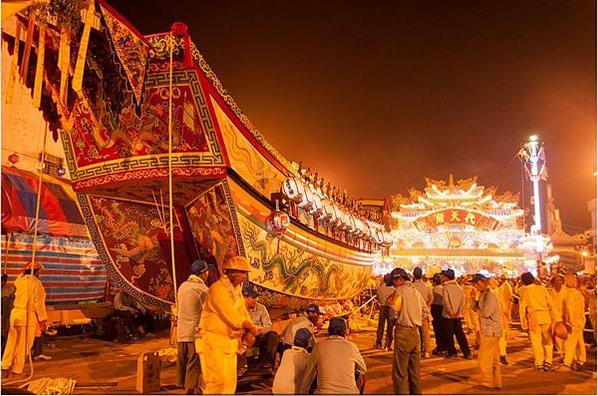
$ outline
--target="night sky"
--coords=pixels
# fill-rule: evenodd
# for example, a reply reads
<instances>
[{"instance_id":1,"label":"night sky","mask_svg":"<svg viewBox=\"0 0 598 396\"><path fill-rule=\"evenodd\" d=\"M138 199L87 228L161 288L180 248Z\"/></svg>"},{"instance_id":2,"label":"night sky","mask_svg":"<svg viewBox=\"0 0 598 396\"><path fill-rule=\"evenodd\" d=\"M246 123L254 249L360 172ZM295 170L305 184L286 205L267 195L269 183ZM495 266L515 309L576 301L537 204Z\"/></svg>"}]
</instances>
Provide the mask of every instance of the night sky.
<instances>
[{"instance_id":1,"label":"night sky","mask_svg":"<svg viewBox=\"0 0 598 396\"><path fill-rule=\"evenodd\" d=\"M145 34L167 31L175 20L187 22L192 38L227 90L260 131L288 160L299 160L355 197L384 197L399 192L405 195L409 187L424 188L424 177L448 179L450 172L458 179L478 175L480 184L518 193L521 189L521 165L514 155L531 133L536 133L545 141L549 175L566 230L574 233L590 227L587 201L596 196L596 35L596 5L594 0L440 1L248 1L189 1L111 0L111 4Z\"/></svg>"}]
</instances>

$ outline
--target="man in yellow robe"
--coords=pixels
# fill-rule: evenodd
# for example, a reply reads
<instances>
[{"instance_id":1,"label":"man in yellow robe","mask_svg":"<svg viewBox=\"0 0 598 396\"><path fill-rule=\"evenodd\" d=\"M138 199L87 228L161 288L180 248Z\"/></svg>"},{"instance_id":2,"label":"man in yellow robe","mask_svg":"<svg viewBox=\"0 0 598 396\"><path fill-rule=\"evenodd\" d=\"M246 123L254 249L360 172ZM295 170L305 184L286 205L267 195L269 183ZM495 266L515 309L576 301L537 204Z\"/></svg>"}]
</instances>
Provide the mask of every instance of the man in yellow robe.
<instances>
[{"instance_id":1,"label":"man in yellow robe","mask_svg":"<svg viewBox=\"0 0 598 396\"><path fill-rule=\"evenodd\" d=\"M38 279L40 270L43 268L38 262L29 262L26 267L23 274L18 276L14 284L16 289L14 305L10 318L10 325L7 342L2 360L2 370L10 370L15 374L22 374L24 369L26 358L30 352L34 341L38 324L41 331L45 331L47 327L47 314L45 305L46 299L46 292L40 280Z\"/></svg>"},{"instance_id":2,"label":"man in yellow robe","mask_svg":"<svg viewBox=\"0 0 598 396\"><path fill-rule=\"evenodd\" d=\"M554 312L555 322L559 322L563 321L563 307L565 295L567 294L567 289L563 287L564 283L564 279L562 275L558 274L550 280L551 287L549 290L549 294L553 302L553 306ZM560 358L564 358L564 342L561 338L555 337L554 339L557 353L560 357Z\"/></svg>"},{"instance_id":3,"label":"man in yellow robe","mask_svg":"<svg viewBox=\"0 0 598 396\"><path fill-rule=\"evenodd\" d=\"M554 321L553 302L544 286L535 284L534 277L531 273L527 272L520 276L524 285L520 305L520 317L523 330L529 330L530 338L534 355L535 365L537 370L552 371L553 352L552 325Z\"/></svg>"},{"instance_id":4,"label":"man in yellow robe","mask_svg":"<svg viewBox=\"0 0 598 396\"><path fill-rule=\"evenodd\" d=\"M220 279L211 286L207 294L199 324L199 334L195 344L199 355L202 369L202 375L201 386L203 394L235 394L237 382L237 354L241 345L241 338L248 333L258 335L258 329L252 321L245 305L245 301L242 295L241 286L247 279L250 266L245 257L237 256L227 260L223 267L224 272Z\"/></svg>"},{"instance_id":5,"label":"man in yellow robe","mask_svg":"<svg viewBox=\"0 0 598 396\"><path fill-rule=\"evenodd\" d=\"M583 334L586 321L585 314L585 304L584 297L578 289L577 276L568 274L565 278L566 288L566 293L563 302L563 315L569 334L564 343L564 371L568 371L573 368L581 372L586 361L586 352Z\"/></svg>"}]
</instances>

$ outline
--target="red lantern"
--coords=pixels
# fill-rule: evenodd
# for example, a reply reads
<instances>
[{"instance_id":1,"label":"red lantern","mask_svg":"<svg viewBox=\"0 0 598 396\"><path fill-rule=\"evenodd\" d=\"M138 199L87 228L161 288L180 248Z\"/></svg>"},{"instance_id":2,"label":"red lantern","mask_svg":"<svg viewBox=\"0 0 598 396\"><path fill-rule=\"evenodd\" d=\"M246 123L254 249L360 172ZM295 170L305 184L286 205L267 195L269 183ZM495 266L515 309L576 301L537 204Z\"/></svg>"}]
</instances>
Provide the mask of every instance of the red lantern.
<instances>
[{"instance_id":1,"label":"red lantern","mask_svg":"<svg viewBox=\"0 0 598 396\"><path fill-rule=\"evenodd\" d=\"M20 159L19 155L15 153L12 153L12 154L8 156L8 161L12 164L14 165L18 163Z\"/></svg>"},{"instance_id":2,"label":"red lantern","mask_svg":"<svg viewBox=\"0 0 598 396\"><path fill-rule=\"evenodd\" d=\"M269 232L271 232L277 235L283 234L286 230L290 223L290 219L288 214L284 211L276 210L271 213L266 219L266 226Z\"/></svg>"}]
</instances>

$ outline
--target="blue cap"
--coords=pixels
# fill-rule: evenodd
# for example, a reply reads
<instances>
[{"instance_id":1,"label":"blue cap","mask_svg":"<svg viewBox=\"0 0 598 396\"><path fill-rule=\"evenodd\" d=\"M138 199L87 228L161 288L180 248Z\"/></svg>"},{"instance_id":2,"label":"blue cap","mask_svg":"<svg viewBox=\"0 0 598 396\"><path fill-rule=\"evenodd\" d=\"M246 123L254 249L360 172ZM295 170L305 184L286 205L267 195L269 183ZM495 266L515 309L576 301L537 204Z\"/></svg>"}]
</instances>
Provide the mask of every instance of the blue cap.
<instances>
[{"instance_id":1,"label":"blue cap","mask_svg":"<svg viewBox=\"0 0 598 396\"><path fill-rule=\"evenodd\" d=\"M258 293L254 285L250 282L245 282L242 287L242 292L243 296L251 298L256 298L258 297Z\"/></svg>"},{"instance_id":2,"label":"blue cap","mask_svg":"<svg viewBox=\"0 0 598 396\"><path fill-rule=\"evenodd\" d=\"M194 261L191 266L191 273L197 275L199 275L211 269L211 266L204 260L200 259L195 261Z\"/></svg>"},{"instance_id":3,"label":"blue cap","mask_svg":"<svg viewBox=\"0 0 598 396\"><path fill-rule=\"evenodd\" d=\"M310 341L312 337L312 333L306 328L301 328L297 330L297 331L294 338L294 345L299 347L306 348L309 346Z\"/></svg>"},{"instance_id":4,"label":"blue cap","mask_svg":"<svg viewBox=\"0 0 598 396\"><path fill-rule=\"evenodd\" d=\"M408 275L406 271L404 269L400 268L396 268L392 270L391 274L393 279L395 278L399 278L400 277L404 279L408 279Z\"/></svg>"}]
</instances>

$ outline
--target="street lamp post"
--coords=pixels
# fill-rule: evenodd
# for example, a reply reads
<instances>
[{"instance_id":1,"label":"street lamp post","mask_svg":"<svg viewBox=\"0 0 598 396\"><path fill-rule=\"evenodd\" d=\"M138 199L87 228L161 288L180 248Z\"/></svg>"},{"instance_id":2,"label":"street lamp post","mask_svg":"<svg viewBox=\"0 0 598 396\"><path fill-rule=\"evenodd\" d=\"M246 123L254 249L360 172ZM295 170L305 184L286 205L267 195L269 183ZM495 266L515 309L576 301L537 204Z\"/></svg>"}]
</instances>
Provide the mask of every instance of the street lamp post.
<instances>
[{"instance_id":1,"label":"street lamp post","mask_svg":"<svg viewBox=\"0 0 598 396\"><path fill-rule=\"evenodd\" d=\"M538 260L541 264L545 242L542 236L542 217L540 187L540 180L547 180L544 150L543 144L539 139L537 135L530 135L528 142L524 143L518 154L525 168L529 178L532 183L533 192L534 222L530 229L531 233L535 240L535 249Z\"/></svg>"}]
</instances>

